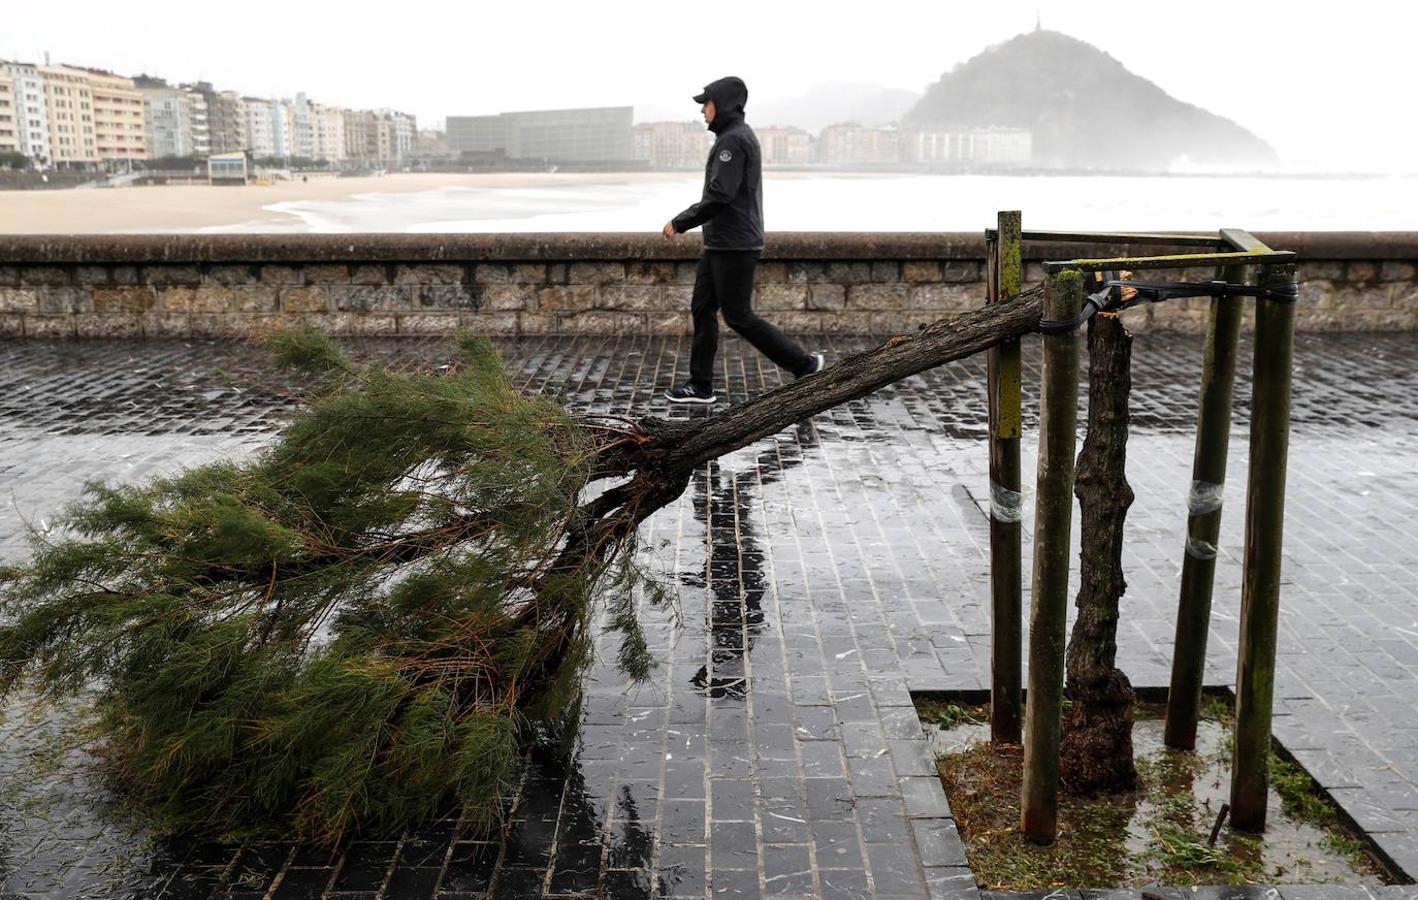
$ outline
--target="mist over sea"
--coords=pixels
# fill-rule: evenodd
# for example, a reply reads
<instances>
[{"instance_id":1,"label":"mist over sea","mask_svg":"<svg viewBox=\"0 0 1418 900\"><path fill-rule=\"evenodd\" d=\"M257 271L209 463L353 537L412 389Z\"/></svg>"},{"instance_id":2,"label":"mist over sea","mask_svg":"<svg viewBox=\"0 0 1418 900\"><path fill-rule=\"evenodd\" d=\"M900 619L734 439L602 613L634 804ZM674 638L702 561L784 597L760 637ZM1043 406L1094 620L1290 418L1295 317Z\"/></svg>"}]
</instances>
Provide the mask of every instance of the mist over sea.
<instances>
[{"instance_id":1,"label":"mist over sea","mask_svg":"<svg viewBox=\"0 0 1418 900\"><path fill-rule=\"evenodd\" d=\"M1022 209L1029 227L1046 229L1125 230L1212 230L1225 225L1253 230L1418 230L1418 176L1072 176L884 175L769 172L765 180L765 218L769 231L975 231L993 222L998 209ZM288 231L295 232L513 232L658 231L665 221L700 196L700 176L686 172L682 178L613 174L592 180L552 178L533 186L449 187L424 191L357 194L349 200L277 202L264 208L297 217L290 225L274 227L268 222L205 228L204 232Z\"/></svg>"}]
</instances>

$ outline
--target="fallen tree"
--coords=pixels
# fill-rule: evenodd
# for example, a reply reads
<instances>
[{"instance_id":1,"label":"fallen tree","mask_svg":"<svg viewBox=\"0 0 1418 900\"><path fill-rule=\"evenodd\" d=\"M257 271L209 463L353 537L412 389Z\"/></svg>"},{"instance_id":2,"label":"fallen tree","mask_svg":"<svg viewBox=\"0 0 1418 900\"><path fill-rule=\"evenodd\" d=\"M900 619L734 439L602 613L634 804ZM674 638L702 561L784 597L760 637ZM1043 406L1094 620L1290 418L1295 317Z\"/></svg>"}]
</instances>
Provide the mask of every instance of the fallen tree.
<instances>
[{"instance_id":1,"label":"fallen tree","mask_svg":"<svg viewBox=\"0 0 1418 900\"><path fill-rule=\"evenodd\" d=\"M553 401L512 390L489 343L461 338L458 365L445 374L401 374L355 364L323 337L286 333L270 341L276 358L307 373L315 383L307 405L267 449L248 462L217 462L139 486L90 486L62 521L69 534L52 542L39 535L30 561L6 570L0 601L0 688L32 685L47 698L93 690L100 746L117 786L166 831L230 837L273 824L307 840L333 841L352 829L397 830L429 817L451 800L490 815L529 730L572 706L591 646L587 628L597 601L607 604L611 626L621 633L620 665L631 677L644 677L651 663L636 618L637 603L666 601L659 584L635 564L637 526L681 494L695 468L809 417L902 379L1037 329L1041 292L1032 289L1011 300L931 324L710 418L691 422L573 417Z\"/></svg>"}]
</instances>

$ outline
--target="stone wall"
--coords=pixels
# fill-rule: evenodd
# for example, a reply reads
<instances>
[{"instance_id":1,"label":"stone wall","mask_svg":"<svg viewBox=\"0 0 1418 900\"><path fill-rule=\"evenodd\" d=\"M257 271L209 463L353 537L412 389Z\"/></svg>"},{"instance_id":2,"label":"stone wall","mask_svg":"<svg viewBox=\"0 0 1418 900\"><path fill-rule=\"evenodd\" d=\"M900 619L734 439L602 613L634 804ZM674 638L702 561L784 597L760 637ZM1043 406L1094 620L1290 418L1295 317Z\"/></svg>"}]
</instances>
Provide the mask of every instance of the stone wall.
<instances>
[{"instance_id":1,"label":"stone wall","mask_svg":"<svg viewBox=\"0 0 1418 900\"><path fill-rule=\"evenodd\" d=\"M14 337L169 337L244 336L278 325L308 325L335 334L444 334L463 328L499 335L641 333L686 334L699 241L618 234L508 235L402 235L40 236L0 238L0 335ZM793 333L894 333L983 303L984 243L978 234L772 234L757 276L756 309ZM1287 233L1257 235L1273 248L1298 251L1302 288L1298 322L1301 330L1418 330L1418 233ZM1025 246L1028 279L1038 280L1045 259L1187 252L1186 248L1030 243ZM1134 330L1201 330L1208 299L1143 306L1127 314ZM1148 272L1149 279L1210 278L1210 271Z\"/></svg>"}]
</instances>

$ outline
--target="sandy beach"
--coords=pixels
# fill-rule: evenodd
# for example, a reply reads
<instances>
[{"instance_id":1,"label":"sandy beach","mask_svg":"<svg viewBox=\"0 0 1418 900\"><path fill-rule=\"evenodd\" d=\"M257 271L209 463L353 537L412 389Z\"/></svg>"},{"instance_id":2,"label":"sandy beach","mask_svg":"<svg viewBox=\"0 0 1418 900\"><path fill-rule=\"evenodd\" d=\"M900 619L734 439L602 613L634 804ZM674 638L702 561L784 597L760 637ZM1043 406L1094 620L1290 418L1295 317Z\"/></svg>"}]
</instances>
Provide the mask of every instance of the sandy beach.
<instances>
[{"instance_id":1,"label":"sandy beach","mask_svg":"<svg viewBox=\"0 0 1418 900\"><path fill-rule=\"evenodd\" d=\"M567 174L525 173L453 174L437 173L399 173L376 177L313 177L308 181L279 181L272 185L223 186L189 185L127 187L111 189L0 191L0 234L75 233L108 233L130 231L190 231L206 228L241 226L244 231L286 230L303 224L293 213L265 209L271 205L296 202L341 202L367 194L398 194L454 188L527 189L572 185L593 186L685 180L684 173L575 173Z\"/></svg>"}]
</instances>

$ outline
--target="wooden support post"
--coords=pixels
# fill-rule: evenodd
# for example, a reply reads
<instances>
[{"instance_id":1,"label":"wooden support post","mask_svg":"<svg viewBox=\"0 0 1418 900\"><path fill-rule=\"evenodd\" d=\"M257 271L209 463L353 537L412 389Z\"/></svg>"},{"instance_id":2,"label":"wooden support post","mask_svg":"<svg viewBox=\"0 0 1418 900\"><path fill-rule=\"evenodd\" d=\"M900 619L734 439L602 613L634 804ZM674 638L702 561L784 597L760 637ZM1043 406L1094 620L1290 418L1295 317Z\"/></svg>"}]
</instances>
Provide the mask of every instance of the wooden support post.
<instances>
[{"instance_id":1,"label":"wooden support post","mask_svg":"<svg viewBox=\"0 0 1418 900\"><path fill-rule=\"evenodd\" d=\"M1257 833L1265 829L1268 772L1279 603L1284 504L1289 430L1295 301L1262 297L1257 301L1250 452L1245 521L1245 541L1231 794L1231 819L1234 829ZM1262 287L1285 287L1295 282L1294 264L1262 266L1258 281Z\"/></svg>"},{"instance_id":2,"label":"wooden support post","mask_svg":"<svg viewBox=\"0 0 1418 900\"><path fill-rule=\"evenodd\" d=\"M1238 298L1213 298L1210 307L1208 335L1202 372L1191 486L1188 496L1188 526L1182 572L1164 739L1169 748L1193 751L1202 694L1219 531L1222 517L1222 496L1226 470L1238 342L1244 303ZM1227 266L1218 270L1217 277L1229 283L1243 283L1247 273L1246 266Z\"/></svg>"},{"instance_id":3,"label":"wooden support post","mask_svg":"<svg viewBox=\"0 0 1418 900\"><path fill-rule=\"evenodd\" d=\"M1030 649L1020 829L1028 840L1042 845L1054 842L1057 832L1057 803L1071 531L1076 439L1079 339L1077 331L1043 337L1043 362L1029 645ZM1076 270L1051 273L1046 282L1043 319L1059 321L1073 319L1081 308L1083 296L1082 274Z\"/></svg>"},{"instance_id":4,"label":"wooden support post","mask_svg":"<svg viewBox=\"0 0 1418 900\"><path fill-rule=\"evenodd\" d=\"M1022 505L1020 451L1021 419L1020 340L1010 338L988 351L989 402L991 599L991 738L994 743L1018 744L1021 739L1022 707ZM999 212L997 236L990 249L989 303L1012 299L1022 289L1021 212Z\"/></svg>"}]
</instances>

